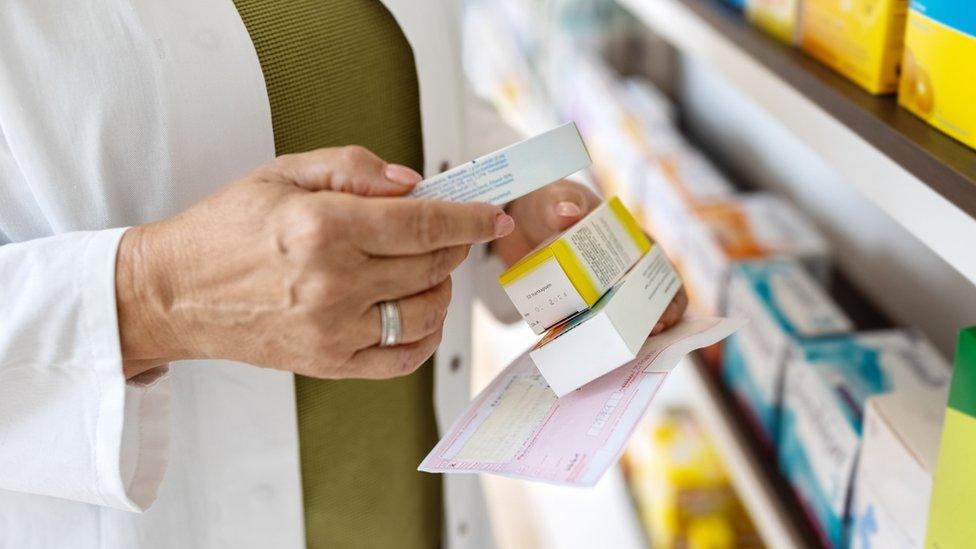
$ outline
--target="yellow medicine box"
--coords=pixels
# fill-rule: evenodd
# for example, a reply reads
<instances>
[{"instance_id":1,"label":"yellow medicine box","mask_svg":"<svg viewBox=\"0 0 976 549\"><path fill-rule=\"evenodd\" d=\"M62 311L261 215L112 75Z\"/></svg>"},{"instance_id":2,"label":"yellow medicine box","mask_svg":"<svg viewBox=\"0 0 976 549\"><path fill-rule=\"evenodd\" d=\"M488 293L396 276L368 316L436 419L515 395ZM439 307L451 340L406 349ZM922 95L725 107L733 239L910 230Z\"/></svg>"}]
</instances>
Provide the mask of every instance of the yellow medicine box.
<instances>
[{"instance_id":1,"label":"yellow medicine box","mask_svg":"<svg viewBox=\"0 0 976 549\"><path fill-rule=\"evenodd\" d=\"M745 10L747 19L753 24L775 37L789 44L795 44L797 39L799 10L800 0L746 0Z\"/></svg>"},{"instance_id":2,"label":"yellow medicine box","mask_svg":"<svg viewBox=\"0 0 976 549\"><path fill-rule=\"evenodd\" d=\"M651 243L632 216L617 197L612 197L568 230L534 250L499 277L499 281L517 309L537 335L568 317L593 305L650 249Z\"/></svg>"},{"instance_id":3,"label":"yellow medicine box","mask_svg":"<svg viewBox=\"0 0 976 549\"><path fill-rule=\"evenodd\" d=\"M876 94L893 93L897 90L899 67L903 51L905 22L908 8L908 0L804 0L800 9L800 46L806 52L839 72L869 92Z\"/></svg>"},{"instance_id":4,"label":"yellow medicine box","mask_svg":"<svg viewBox=\"0 0 976 549\"><path fill-rule=\"evenodd\" d=\"M976 148L976 7L971 0L912 0L906 26L905 48L898 97L899 104L959 141Z\"/></svg>"}]
</instances>

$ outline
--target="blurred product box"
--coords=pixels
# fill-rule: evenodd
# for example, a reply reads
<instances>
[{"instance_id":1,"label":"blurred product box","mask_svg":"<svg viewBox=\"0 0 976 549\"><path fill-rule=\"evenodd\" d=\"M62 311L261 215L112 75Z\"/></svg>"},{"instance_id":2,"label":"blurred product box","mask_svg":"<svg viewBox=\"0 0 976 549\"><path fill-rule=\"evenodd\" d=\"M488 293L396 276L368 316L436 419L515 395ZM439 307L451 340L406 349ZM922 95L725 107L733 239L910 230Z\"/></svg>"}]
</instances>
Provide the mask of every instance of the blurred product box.
<instances>
[{"instance_id":1,"label":"blurred product box","mask_svg":"<svg viewBox=\"0 0 976 549\"><path fill-rule=\"evenodd\" d=\"M903 53L905 22L909 0L803 0L800 9L800 45L804 51L833 68L871 93L882 94L897 92L899 67Z\"/></svg>"},{"instance_id":2,"label":"blurred product box","mask_svg":"<svg viewBox=\"0 0 976 549\"><path fill-rule=\"evenodd\" d=\"M638 507L639 515L654 548L708 547L713 549L762 547L757 532L730 483L718 453L688 412L681 410L668 410L663 415L644 422L633 435L622 461L632 495Z\"/></svg>"},{"instance_id":3,"label":"blurred product box","mask_svg":"<svg viewBox=\"0 0 976 549\"><path fill-rule=\"evenodd\" d=\"M639 225L617 197L613 197L606 201L569 229L531 252L501 275L499 281L517 309L534 332L539 334L576 313L594 305L651 247L651 243L642 231Z\"/></svg>"},{"instance_id":4,"label":"blurred product box","mask_svg":"<svg viewBox=\"0 0 976 549\"><path fill-rule=\"evenodd\" d=\"M798 496L805 510L827 543L834 547L847 547L850 516L848 503L851 488L854 483L854 468L859 450L865 401L872 395L899 392L909 399L924 398L933 391L944 390L949 378L949 366L923 337L909 330L889 330L853 334L800 344L787 363L784 378L778 457L780 468Z\"/></svg>"},{"instance_id":5,"label":"blurred product box","mask_svg":"<svg viewBox=\"0 0 976 549\"><path fill-rule=\"evenodd\" d=\"M701 152L689 147L680 147L659 155L654 159L644 161L642 173L644 192L641 198L642 211L651 234L669 250L680 249L680 243L683 233L688 226L697 222L694 212L695 208L734 200L735 188Z\"/></svg>"},{"instance_id":6,"label":"blurred product box","mask_svg":"<svg viewBox=\"0 0 976 549\"><path fill-rule=\"evenodd\" d=\"M853 324L810 276L800 264L791 260L741 263L734 268L728 292L727 316L748 319L748 323L726 341L723 356L722 376L725 383L749 414L760 432L765 435L769 450L773 449L777 433L783 370L790 351L797 342L810 338L852 331Z\"/></svg>"},{"instance_id":7,"label":"blurred product box","mask_svg":"<svg viewBox=\"0 0 976 549\"><path fill-rule=\"evenodd\" d=\"M898 98L899 104L954 138L972 147L976 147L976 109L973 102L976 94L976 8L971 0L912 0L906 25L905 48Z\"/></svg>"},{"instance_id":8,"label":"blurred product box","mask_svg":"<svg viewBox=\"0 0 976 549\"><path fill-rule=\"evenodd\" d=\"M976 521L972 520L976 512L976 469L973 464L976 453L976 327L971 327L960 331L942 433L931 498L925 547L929 549L970 547L976 537Z\"/></svg>"},{"instance_id":9,"label":"blurred product box","mask_svg":"<svg viewBox=\"0 0 976 549\"><path fill-rule=\"evenodd\" d=\"M530 352L531 358L555 394L560 397L636 358L645 341L681 285L681 281L659 246L654 245L621 280L593 306L549 330Z\"/></svg>"},{"instance_id":10,"label":"blurred product box","mask_svg":"<svg viewBox=\"0 0 976 549\"><path fill-rule=\"evenodd\" d=\"M799 6L802 0L745 0L745 11L747 19L753 24L780 40L789 44L795 44L798 38L799 22Z\"/></svg>"},{"instance_id":11,"label":"blurred product box","mask_svg":"<svg viewBox=\"0 0 976 549\"><path fill-rule=\"evenodd\" d=\"M946 389L924 394L905 395L899 392L868 398L864 420L863 435L853 491L851 545L852 549L913 549L923 546L926 528L933 473L937 456L947 394Z\"/></svg>"},{"instance_id":12,"label":"blurred product box","mask_svg":"<svg viewBox=\"0 0 976 549\"><path fill-rule=\"evenodd\" d=\"M695 208L695 220L686 224L685 233L679 240L677 249L669 250L683 276L693 309L702 314L716 314L724 311L726 290L732 266L737 262L782 257L791 257L799 260L818 281L825 283L829 276L830 259L829 246L813 225L790 203L771 194L755 193L724 202Z\"/></svg>"},{"instance_id":13,"label":"blurred product box","mask_svg":"<svg viewBox=\"0 0 976 549\"><path fill-rule=\"evenodd\" d=\"M724 3L741 10L745 8L746 0L722 0Z\"/></svg>"}]
</instances>

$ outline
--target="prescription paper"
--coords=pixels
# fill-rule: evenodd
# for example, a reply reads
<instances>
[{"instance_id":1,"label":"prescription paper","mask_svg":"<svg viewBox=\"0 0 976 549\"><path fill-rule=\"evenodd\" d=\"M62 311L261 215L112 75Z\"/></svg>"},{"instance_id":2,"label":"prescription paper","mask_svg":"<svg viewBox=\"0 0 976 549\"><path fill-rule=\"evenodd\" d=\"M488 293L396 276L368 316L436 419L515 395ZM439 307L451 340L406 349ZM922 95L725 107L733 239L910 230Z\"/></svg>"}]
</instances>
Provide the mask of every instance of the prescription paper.
<instances>
[{"instance_id":1,"label":"prescription paper","mask_svg":"<svg viewBox=\"0 0 976 549\"><path fill-rule=\"evenodd\" d=\"M409 197L462 202L485 202L495 205L502 205L589 166L590 158L575 123L570 122L497 151L453 168L423 181L410 193Z\"/></svg>"},{"instance_id":2,"label":"prescription paper","mask_svg":"<svg viewBox=\"0 0 976 549\"><path fill-rule=\"evenodd\" d=\"M420 465L420 471L446 473L492 473L511 477L572 486L593 486L618 459L628 439L670 371L690 351L718 342L739 328L744 321L718 318L685 319L669 330L647 339L635 360L558 399L548 386L526 352L505 369L474 400Z\"/></svg>"}]
</instances>

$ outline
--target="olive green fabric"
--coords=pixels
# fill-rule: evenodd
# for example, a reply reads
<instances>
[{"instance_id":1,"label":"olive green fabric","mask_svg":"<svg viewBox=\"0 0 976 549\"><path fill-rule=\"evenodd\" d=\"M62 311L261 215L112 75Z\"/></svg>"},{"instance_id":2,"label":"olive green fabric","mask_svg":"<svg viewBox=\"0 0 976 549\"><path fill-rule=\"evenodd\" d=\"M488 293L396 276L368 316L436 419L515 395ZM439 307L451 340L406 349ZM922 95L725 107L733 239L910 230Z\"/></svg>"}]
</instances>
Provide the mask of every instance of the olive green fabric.
<instances>
[{"instance_id":1,"label":"olive green fabric","mask_svg":"<svg viewBox=\"0 0 976 549\"><path fill-rule=\"evenodd\" d=\"M323 147L356 144L367 147L385 159L421 170L423 161L418 88L412 50L392 16L378 0L234 0L256 49L268 89L277 154L293 153ZM307 544L311 547L373 547L426 548L440 546L443 509L439 476L416 472L416 467L437 438L432 400L433 370L429 363L410 376L390 381L325 381L295 376Z\"/></svg>"}]
</instances>

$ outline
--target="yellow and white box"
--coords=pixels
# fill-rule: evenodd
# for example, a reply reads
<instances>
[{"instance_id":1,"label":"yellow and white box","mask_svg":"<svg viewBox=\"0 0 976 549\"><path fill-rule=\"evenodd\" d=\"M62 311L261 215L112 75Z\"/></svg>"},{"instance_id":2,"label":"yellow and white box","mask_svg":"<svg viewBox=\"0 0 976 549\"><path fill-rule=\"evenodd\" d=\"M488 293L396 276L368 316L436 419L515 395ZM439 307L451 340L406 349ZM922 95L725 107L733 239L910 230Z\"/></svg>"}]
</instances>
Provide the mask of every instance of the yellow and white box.
<instances>
[{"instance_id":1,"label":"yellow and white box","mask_svg":"<svg viewBox=\"0 0 976 549\"><path fill-rule=\"evenodd\" d=\"M912 0L906 25L905 48L898 98L900 104L935 127L971 147L976 148L976 57L976 7L971 0Z\"/></svg>"},{"instance_id":2,"label":"yellow and white box","mask_svg":"<svg viewBox=\"0 0 976 549\"><path fill-rule=\"evenodd\" d=\"M591 308L582 312L549 330L530 352L530 357L555 394L560 397L635 359L652 330L681 286L681 282L659 245L654 245L626 275Z\"/></svg>"},{"instance_id":3,"label":"yellow and white box","mask_svg":"<svg viewBox=\"0 0 976 549\"><path fill-rule=\"evenodd\" d=\"M902 59L908 0L804 0L800 9L800 46L805 52L831 67L871 93L878 94L894 93L898 87L899 67Z\"/></svg>"},{"instance_id":4,"label":"yellow and white box","mask_svg":"<svg viewBox=\"0 0 976 549\"><path fill-rule=\"evenodd\" d=\"M797 42L800 0L746 0L745 10L747 19L756 26L782 41L793 45Z\"/></svg>"},{"instance_id":5,"label":"yellow and white box","mask_svg":"<svg viewBox=\"0 0 976 549\"><path fill-rule=\"evenodd\" d=\"M651 247L651 243L632 216L617 197L613 197L600 206L559 236L543 244L501 275L499 281L517 309L535 333L539 334L563 320L594 305Z\"/></svg>"}]
</instances>

